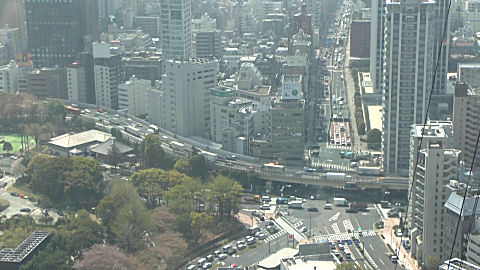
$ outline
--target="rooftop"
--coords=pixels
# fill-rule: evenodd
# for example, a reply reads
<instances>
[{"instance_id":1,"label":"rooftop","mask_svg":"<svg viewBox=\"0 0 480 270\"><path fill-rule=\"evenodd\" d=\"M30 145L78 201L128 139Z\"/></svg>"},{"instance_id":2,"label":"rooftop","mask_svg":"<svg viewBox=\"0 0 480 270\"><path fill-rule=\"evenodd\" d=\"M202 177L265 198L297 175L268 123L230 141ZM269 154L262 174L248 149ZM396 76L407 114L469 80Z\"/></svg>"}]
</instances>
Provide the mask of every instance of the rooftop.
<instances>
[{"instance_id":1,"label":"rooftop","mask_svg":"<svg viewBox=\"0 0 480 270\"><path fill-rule=\"evenodd\" d=\"M460 209L462 208L463 196L463 195L453 192L448 199L444 206L458 215L460 214ZM475 202L475 197L467 196L463 204L462 216L470 216L472 215ZM480 208L476 209L476 215L478 216L480 213Z\"/></svg>"},{"instance_id":2,"label":"rooftop","mask_svg":"<svg viewBox=\"0 0 480 270\"><path fill-rule=\"evenodd\" d=\"M480 270L480 267L472 263L462 260L458 258L453 258L453 259L445 261L443 265L439 266L439 270L448 270L446 269L455 270Z\"/></svg>"},{"instance_id":3,"label":"rooftop","mask_svg":"<svg viewBox=\"0 0 480 270\"><path fill-rule=\"evenodd\" d=\"M110 134L96 130L87 131L75 134L69 133L61 135L50 140L49 144L57 146L64 148L72 148L77 146L95 142L104 142L112 137Z\"/></svg>"},{"instance_id":4,"label":"rooftop","mask_svg":"<svg viewBox=\"0 0 480 270\"><path fill-rule=\"evenodd\" d=\"M283 259L288 258L292 258L296 255L298 254L298 250L293 248L283 248L276 253L271 255L258 263L258 266L265 269L270 269L278 267ZM321 269L323 268L318 268Z\"/></svg>"},{"instance_id":5,"label":"rooftop","mask_svg":"<svg viewBox=\"0 0 480 270\"><path fill-rule=\"evenodd\" d=\"M282 262L286 270L300 270L309 269L328 270L332 270L336 269L336 264L331 260L326 261L322 260L314 260L304 259L300 257L296 257L298 258L288 260L284 262Z\"/></svg>"}]
</instances>

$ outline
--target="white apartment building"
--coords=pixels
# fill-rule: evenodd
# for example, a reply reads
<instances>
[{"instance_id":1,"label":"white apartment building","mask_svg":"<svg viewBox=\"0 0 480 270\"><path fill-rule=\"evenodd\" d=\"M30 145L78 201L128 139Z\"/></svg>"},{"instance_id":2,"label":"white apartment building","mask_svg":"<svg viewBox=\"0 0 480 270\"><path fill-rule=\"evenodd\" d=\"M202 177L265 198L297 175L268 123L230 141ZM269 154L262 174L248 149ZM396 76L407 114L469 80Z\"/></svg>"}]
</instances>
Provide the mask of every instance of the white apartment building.
<instances>
[{"instance_id":1,"label":"white apartment building","mask_svg":"<svg viewBox=\"0 0 480 270\"><path fill-rule=\"evenodd\" d=\"M162 107L162 101L163 91L160 89L155 88L151 88L149 92L148 90L147 97L147 104L148 118L149 122L150 122L158 126L162 126L162 112L163 114Z\"/></svg>"},{"instance_id":2,"label":"white apartment building","mask_svg":"<svg viewBox=\"0 0 480 270\"><path fill-rule=\"evenodd\" d=\"M461 150L463 154L463 159L466 167L470 168L473 159L475 146L479 128L480 128L480 95L478 94L478 90L473 90L465 84L456 84L455 89L453 115L453 140L455 149ZM479 170L480 163L477 158L474 166L474 170Z\"/></svg>"},{"instance_id":3,"label":"white apartment building","mask_svg":"<svg viewBox=\"0 0 480 270\"><path fill-rule=\"evenodd\" d=\"M385 19L384 70L383 79L384 86L383 95L383 123L382 146L384 171L391 174L408 175L410 142L410 131L413 124L423 123L426 112L426 99L431 88L431 77L433 73L433 61L432 57L434 37L435 9L435 2L431 0L404 0L400 1L394 0L387 0Z\"/></svg>"},{"instance_id":4,"label":"white apartment building","mask_svg":"<svg viewBox=\"0 0 480 270\"><path fill-rule=\"evenodd\" d=\"M424 129L423 124L413 125L411 133L410 154L409 181L409 194L412 198L416 198L416 181L414 181L415 167L418 151L427 148L428 145L433 142L441 142L445 149L453 149L453 131L452 133L453 126L451 121L428 121ZM410 230L414 229L415 217L415 211L409 211L407 221ZM411 199L409 202L409 209L415 209L416 205L415 204L416 200ZM419 149L420 140L423 143ZM422 140L422 133L424 134Z\"/></svg>"},{"instance_id":5,"label":"white apartment building","mask_svg":"<svg viewBox=\"0 0 480 270\"><path fill-rule=\"evenodd\" d=\"M86 86L85 69L79 63L75 62L67 67L67 90L68 98L69 102L76 103L80 102L87 103L87 93Z\"/></svg>"},{"instance_id":6,"label":"white apartment building","mask_svg":"<svg viewBox=\"0 0 480 270\"><path fill-rule=\"evenodd\" d=\"M96 105L113 109L118 109L118 86L123 82L124 72L121 55L114 55L110 53L110 43L93 43L94 73L95 87Z\"/></svg>"},{"instance_id":7,"label":"white apartment building","mask_svg":"<svg viewBox=\"0 0 480 270\"><path fill-rule=\"evenodd\" d=\"M163 0L161 3L161 21L162 53L164 60L177 58L182 59L188 59L193 57L192 44L191 13L191 0Z\"/></svg>"},{"instance_id":8,"label":"white apartment building","mask_svg":"<svg viewBox=\"0 0 480 270\"><path fill-rule=\"evenodd\" d=\"M16 64L14 60L13 60L7 65L1 66L0 69L0 92L12 93L16 93L18 90L17 86L18 78L18 69Z\"/></svg>"},{"instance_id":9,"label":"white apartment building","mask_svg":"<svg viewBox=\"0 0 480 270\"><path fill-rule=\"evenodd\" d=\"M118 86L118 108L127 110L128 114L139 116L147 115L148 111L148 101L149 93L151 90L151 81L147 80L138 79L133 75L130 80Z\"/></svg>"},{"instance_id":10,"label":"white apartment building","mask_svg":"<svg viewBox=\"0 0 480 270\"><path fill-rule=\"evenodd\" d=\"M211 61L194 59L187 61L170 60L166 61L166 69L163 78L163 91L162 106L164 113L162 113L163 118L161 126L168 130L185 137L196 136L205 137L209 137L210 131L210 90L217 85L217 76L219 68L217 61Z\"/></svg>"},{"instance_id":11,"label":"white apartment building","mask_svg":"<svg viewBox=\"0 0 480 270\"><path fill-rule=\"evenodd\" d=\"M451 183L449 181L458 179L458 172L460 151L452 149L446 149L441 141L430 141L424 150L420 150L415 180L415 197L410 198L415 201L414 206L411 210L415 215L411 230L412 254L419 260L419 264L430 269L431 258L441 257L440 260L443 260L442 256L445 252L446 245L443 242L443 237L446 220L445 217L446 210L444 206L452 190L445 187Z\"/></svg>"}]
</instances>

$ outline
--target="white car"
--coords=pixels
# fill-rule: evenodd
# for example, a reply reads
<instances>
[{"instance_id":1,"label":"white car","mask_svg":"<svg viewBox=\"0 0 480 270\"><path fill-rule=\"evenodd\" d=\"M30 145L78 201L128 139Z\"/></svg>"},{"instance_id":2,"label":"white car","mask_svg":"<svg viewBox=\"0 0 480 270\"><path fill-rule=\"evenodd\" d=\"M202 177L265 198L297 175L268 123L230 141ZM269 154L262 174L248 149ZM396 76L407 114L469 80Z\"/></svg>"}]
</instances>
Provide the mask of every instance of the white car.
<instances>
[{"instance_id":1,"label":"white car","mask_svg":"<svg viewBox=\"0 0 480 270\"><path fill-rule=\"evenodd\" d=\"M208 269L212 267L212 263L208 262L204 264L203 264L202 268L204 269Z\"/></svg>"},{"instance_id":2,"label":"white car","mask_svg":"<svg viewBox=\"0 0 480 270\"><path fill-rule=\"evenodd\" d=\"M227 254L220 254L218 257L219 260L225 260L227 258Z\"/></svg>"},{"instance_id":3,"label":"white car","mask_svg":"<svg viewBox=\"0 0 480 270\"><path fill-rule=\"evenodd\" d=\"M258 237L261 241L262 240L266 238L266 235L262 233L260 233Z\"/></svg>"},{"instance_id":4,"label":"white car","mask_svg":"<svg viewBox=\"0 0 480 270\"><path fill-rule=\"evenodd\" d=\"M299 231L303 233L307 232L308 229L306 227L302 227L298 230L301 230Z\"/></svg>"},{"instance_id":5,"label":"white car","mask_svg":"<svg viewBox=\"0 0 480 270\"><path fill-rule=\"evenodd\" d=\"M263 210L270 210L270 206L267 204L265 204L261 206L260 209Z\"/></svg>"}]
</instances>

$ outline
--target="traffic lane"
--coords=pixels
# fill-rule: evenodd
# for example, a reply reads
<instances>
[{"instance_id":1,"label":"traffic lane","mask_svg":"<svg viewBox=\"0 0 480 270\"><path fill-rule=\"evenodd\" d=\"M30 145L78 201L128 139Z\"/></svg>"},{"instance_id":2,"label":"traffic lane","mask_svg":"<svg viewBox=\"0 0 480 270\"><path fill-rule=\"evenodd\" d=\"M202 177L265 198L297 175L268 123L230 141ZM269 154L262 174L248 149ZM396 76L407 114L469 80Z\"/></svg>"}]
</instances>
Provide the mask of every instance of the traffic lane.
<instances>
[{"instance_id":1,"label":"traffic lane","mask_svg":"<svg viewBox=\"0 0 480 270\"><path fill-rule=\"evenodd\" d=\"M381 269L389 270L394 269L405 269L399 265L392 263L387 255L388 253L386 245L380 237L372 237L361 239L367 252L368 252L375 263Z\"/></svg>"}]
</instances>

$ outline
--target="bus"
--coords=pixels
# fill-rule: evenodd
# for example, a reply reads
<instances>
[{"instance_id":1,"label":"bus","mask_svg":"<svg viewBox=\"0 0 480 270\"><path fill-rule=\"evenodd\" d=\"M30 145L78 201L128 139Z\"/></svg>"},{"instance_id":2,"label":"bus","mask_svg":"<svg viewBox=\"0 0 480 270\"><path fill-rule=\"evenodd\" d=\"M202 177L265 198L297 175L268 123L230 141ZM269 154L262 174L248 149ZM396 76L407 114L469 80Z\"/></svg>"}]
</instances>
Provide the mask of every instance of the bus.
<instances>
[{"instance_id":1,"label":"bus","mask_svg":"<svg viewBox=\"0 0 480 270\"><path fill-rule=\"evenodd\" d=\"M65 106L65 108L67 112L68 113L72 114L76 114L79 115L81 111L79 108L76 108L72 106Z\"/></svg>"},{"instance_id":2,"label":"bus","mask_svg":"<svg viewBox=\"0 0 480 270\"><path fill-rule=\"evenodd\" d=\"M265 163L267 164L263 164L263 168L268 170L271 171L284 171L285 169L286 168L282 165L280 165L272 163Z\"/></svg>"}]
</instances>

